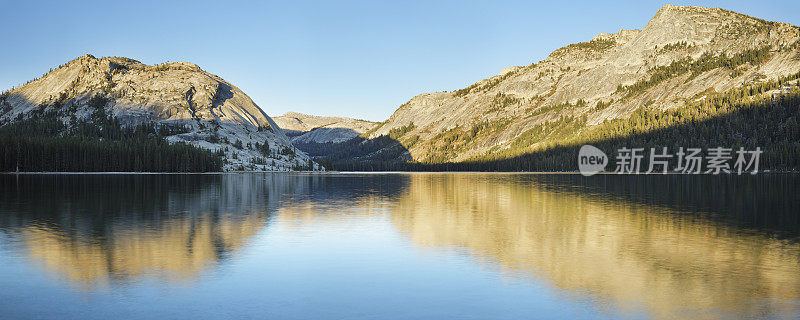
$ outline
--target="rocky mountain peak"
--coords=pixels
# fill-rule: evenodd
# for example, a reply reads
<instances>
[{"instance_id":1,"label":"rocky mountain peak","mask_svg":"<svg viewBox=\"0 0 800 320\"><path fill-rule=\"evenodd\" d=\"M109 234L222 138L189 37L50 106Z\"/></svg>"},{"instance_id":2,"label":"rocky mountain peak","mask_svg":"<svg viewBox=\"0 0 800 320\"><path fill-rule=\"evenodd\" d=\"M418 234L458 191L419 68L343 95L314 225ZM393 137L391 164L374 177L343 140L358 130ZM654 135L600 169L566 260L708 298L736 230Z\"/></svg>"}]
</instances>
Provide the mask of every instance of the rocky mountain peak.
<instances>
[{"instance_id":1,"label":"rocky mountain peak","mask_svg":"<svg viewBox=\"0 0 800 320\"><path fill-rule=\"evenodd\" d=\"M160 64L153 67L154 68L164 68L174 70L181 70L195 72L203 72L203 70L197 65L193 63L187 62L168 62L166 63Z\"/></svg>"},{"instance_id":2,"label":"rocky mountain peak","mask_svg":"<svg viewBox=\"0 0 800 320\"><path fill-rule=\"evenodd\" d=\"M289 118L304 119L306 118L313 117L313 116L306 114L295 112L290 111L285 113L280 117Z\"/></svg>"},{"instance_id":3,"label":"rocky mountain peak","mask_svg":"<svg viewBox=\"0 0 800 320\"><path fill-rule=\"evenodd\" d=\"M585 119L587 127L626 116L639 108L670 109L704 97L709 92L722 92L755 81L767 81L797 73L800 68L800 29L787 23L771 22L718 8L689 7L668 5L661 8L641 30L621 30L616 33L600 33L589 41L569 45L555 50L544 60L522 67L505 68L496 76L478 81L468 87L451 92L420 94L398 108L388 120L367 133L372 138L402 132L397 141L405 144L416 161L461 161L512 148L520 148L520 135L532 129L567 118ZM469 142L455 150L440 142L447 135L460 137L474 135ZM686 67L687 61L697 61L704 57L702 70ZM735 62L717 63L738 54L744 54Z\"/></svg>"},{"instance_id":4,"label":"rocky mountain peak","mask_svg":"<svg viewBox=\"0 0 800 320\"><path fill-rule=\"evenodd\" d=\"M91 114L80 110L90 108L90 100L99 97L104 101L104 108L126 126L133 126L146 122L179 124L192 129L188 132L169 137L169 141L181 141L214 151L223 150L230 159L227 169L281 170L296 167L309 167L311 161L305 154L296 151L277 124L241 90L217 76L204 71L195 64L187 62L175 62L152 65L147 65L133 59L121 57L110 57L98 58L88 54L71 61L35 80L6 94L3 103L8 105L0 115L0 124L25 116L36 110L55 110L65 114L69 110L79 117ZM271 147L256 151L255 146L265 144Z\"/></svg>"}]
</instances>

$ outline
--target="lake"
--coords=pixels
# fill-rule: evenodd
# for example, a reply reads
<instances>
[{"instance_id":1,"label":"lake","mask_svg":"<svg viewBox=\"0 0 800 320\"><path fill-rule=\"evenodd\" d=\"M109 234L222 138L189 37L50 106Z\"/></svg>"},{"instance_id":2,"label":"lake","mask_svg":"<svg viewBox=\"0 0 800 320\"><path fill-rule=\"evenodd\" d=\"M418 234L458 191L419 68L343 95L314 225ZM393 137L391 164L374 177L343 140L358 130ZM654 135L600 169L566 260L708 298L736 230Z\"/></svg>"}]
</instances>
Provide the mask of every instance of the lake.
<instances>
[{"instance_id":1,"label":"lake","mask_svg":"<svg viewBox=\"0 0 800 320\"><path fill-rule=\"evenodd\" d=\"M765 175L750 176L612 175L459 173L317 174L287 173L246 174L108 174L0 175L0 318L23 319L152 319L257 318L294 319L511 319L530 318L800 318L800 175Z\"/></svg>"}]
</instances>

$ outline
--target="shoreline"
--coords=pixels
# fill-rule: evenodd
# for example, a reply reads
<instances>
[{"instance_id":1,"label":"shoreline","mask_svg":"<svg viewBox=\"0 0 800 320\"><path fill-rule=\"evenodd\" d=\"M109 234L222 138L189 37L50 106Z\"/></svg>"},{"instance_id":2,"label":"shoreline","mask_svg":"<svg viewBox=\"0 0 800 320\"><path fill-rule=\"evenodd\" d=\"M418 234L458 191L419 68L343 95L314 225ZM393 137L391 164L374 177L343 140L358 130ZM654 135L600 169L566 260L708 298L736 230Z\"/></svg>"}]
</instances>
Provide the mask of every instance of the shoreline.
<instances>
[{"instance_id":1,"label":"shoreline","mask_svg":"<svg viewBox=\"0 0 800 320\"><path fill-rule=\"evenodd\" d=\"M240 171L218 172L124 172L111 171L107 172L0 172L3 175L218 175L233 174L276 173L295 174L299 173L306 174L317 174L321 175L334 174L457 174L538 174L542 175L551 174L580 175L581 173L577 171L564 172L554 171ZM677 175L696 176L706 175L713 176L714 174L700 173L702 174L685 174L676 172L660 173L629 173L601 172L594 175L616 175L639 176ZM769 170L757 172L755 175L790 174L798 174L800 171L789 171ZM718 176L753 176L748 172L740 174L732 173L716 174Z\"/></svg>"}]
</instances>

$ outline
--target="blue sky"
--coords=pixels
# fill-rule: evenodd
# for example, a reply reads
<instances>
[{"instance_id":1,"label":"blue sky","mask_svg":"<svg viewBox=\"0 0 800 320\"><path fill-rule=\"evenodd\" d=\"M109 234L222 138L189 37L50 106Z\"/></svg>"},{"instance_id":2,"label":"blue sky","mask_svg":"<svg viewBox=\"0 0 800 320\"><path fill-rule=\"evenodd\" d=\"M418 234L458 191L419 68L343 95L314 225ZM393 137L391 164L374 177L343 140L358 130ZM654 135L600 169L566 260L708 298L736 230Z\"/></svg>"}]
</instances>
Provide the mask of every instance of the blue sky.
<instances>
[{"instance_id":1,"label":"blue sky","mask_svg":"<svg viewBox=\"0 0 800 320\"><path fill-rule=\"evenodd\" d=\"M0 50L0 89L7 89L41 75L50 68L87 53L97 56L125 56L150 64L168 61L190 61L238 86L272 117L291 111L323 115L338 115L380 121L391 115L398 106L420 93L458 89L496 74L504 67L529 64L545 58L551 51L567 44L589 40L599 32L615 32L621 29L641 29L663 4L715 6L762 18L800 25L800 1L630 1L580 1L530 1L411 1L403 2L363 1L289 1L267 2L209 1L182 2L160 1L57 1L51 2L3 1L0 5L0 27L4 44Z\"/></svg>"}]
</instances>

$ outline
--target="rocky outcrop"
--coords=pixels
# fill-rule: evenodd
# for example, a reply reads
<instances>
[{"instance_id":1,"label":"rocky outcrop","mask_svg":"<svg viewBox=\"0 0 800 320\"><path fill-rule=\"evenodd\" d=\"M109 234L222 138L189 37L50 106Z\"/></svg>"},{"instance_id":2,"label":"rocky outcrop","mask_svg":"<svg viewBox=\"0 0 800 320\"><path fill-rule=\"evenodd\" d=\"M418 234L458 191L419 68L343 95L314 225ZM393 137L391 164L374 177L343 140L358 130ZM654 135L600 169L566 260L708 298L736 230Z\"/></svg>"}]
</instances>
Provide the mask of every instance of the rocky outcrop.
<instances>
[{"instance_id":1,"label":"rocky outcrop","mask_svg":"<svg viewBox=\"0 0 800 320\"><path fill-rule=\"evenodd\" d=\"M319 168L302 151L296 150L278 125L239 89L217 76L204 71L195 64L184 62L167 63L151 66L132 59L116 57L96 58L90 55L85 55L51 71L40 78L4 94L4 105L0 114L0 125L25 117L35 110L69 110L70 116L64 117L64 121L68 122L89 117L92 108L103 107L110 114L117 118L123 126L134 126L145 122L150 123L180 125L190 130L167 137L170 142L183 142L210 150L223 152L227 159L224 170L290 170L294 168ZM93 99L104 102L103 106L92 106L89 102Z\"/></svg>"}]
</instances>

